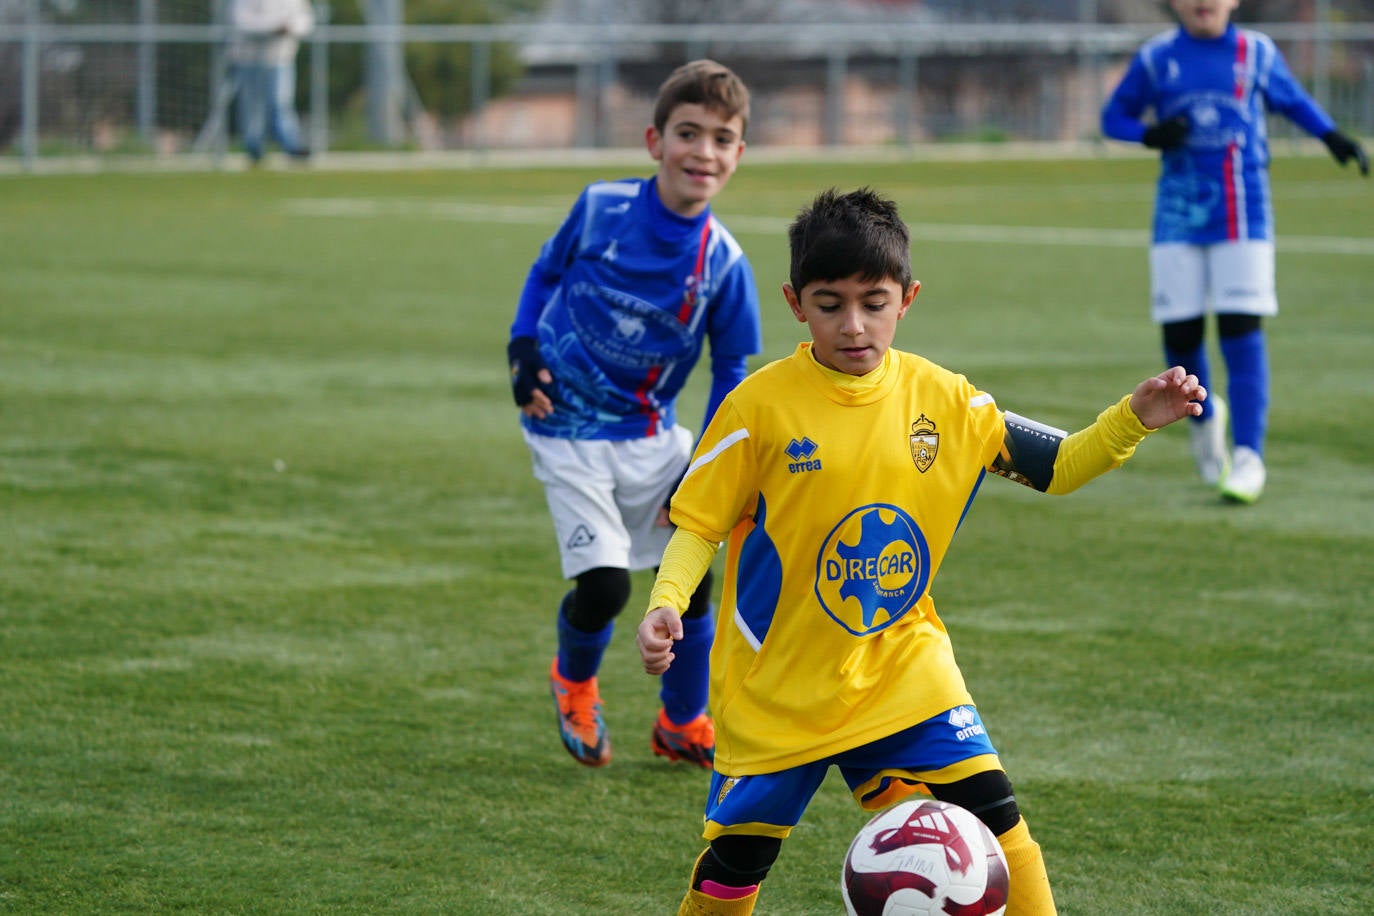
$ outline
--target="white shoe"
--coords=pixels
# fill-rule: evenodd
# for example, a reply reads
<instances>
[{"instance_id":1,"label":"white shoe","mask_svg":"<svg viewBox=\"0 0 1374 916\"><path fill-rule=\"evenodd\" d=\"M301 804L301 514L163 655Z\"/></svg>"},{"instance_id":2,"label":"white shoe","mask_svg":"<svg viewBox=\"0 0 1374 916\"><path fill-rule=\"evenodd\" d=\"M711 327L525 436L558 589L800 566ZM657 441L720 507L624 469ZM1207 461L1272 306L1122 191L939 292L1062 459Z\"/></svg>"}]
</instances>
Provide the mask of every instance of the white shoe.
<instances>
[{"instance_id":1,"label":"white shoe","mask_svg":"<svg viewBox=\"0 0 1374 916\"><path fill-rule=\"evenodd\" d=\"M1200 422L1189 422L1191 448L1201 479L1209 486L1216 486L1227 478L1231 460L1227 447L1228 441L1227 427L1228 411L1225 401L1218 396L1212 396L1213 410L1212 416Z\"/></svg>"},{"instance_id":2,"label":"white shoe","mask_svg":"<svg viewBox=\"0 0 1374 916\"><path fill-rule=\"evenodd\" d=\"M1220 490L1223 497L1229 500L1249 504L1255 502L1262 493L1266 479L1266 470L1262 457L1255 450L1245 446L1241 446L1236 448L1232 467L1221 485Z\"/></svg>"}]
</instances>

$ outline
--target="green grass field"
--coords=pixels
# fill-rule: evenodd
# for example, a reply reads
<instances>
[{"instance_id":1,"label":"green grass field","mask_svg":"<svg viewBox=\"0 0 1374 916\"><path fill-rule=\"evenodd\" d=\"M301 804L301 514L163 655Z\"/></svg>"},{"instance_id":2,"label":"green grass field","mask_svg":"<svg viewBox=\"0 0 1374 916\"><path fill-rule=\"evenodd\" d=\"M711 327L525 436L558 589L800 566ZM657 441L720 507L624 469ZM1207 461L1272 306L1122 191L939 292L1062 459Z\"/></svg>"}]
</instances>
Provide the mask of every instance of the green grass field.
<instances>
[{"instance_id":1,"label":"green grass field","mask_svg":"<svg viewBox=\"0 0 1374 916\"><path fill-rule=\"evenodd\" d=\"M580 769L558 745L545 677L562 583L542 493L530 473L503 366L507 326L529 261L586 180L638 172L625 168L52 176L0 177L0 911L17 912L649 914L673 912L696 853L706 776L653 758L647 745L657 686L639 670L632 634L649 582L642 574L601 675L617 755L607 770ZM1268 493L1255 507L1225 506L1196 481L1182 427L1153 436L1124 469L1063 500L996 480L986 482L934 590L965 670L1046 857L1063 914L1374 913L1374 368L1374 185L1313 156L1275 162L1281 317L1269 324L1273 377ZM914 230L913 262L924 287L897 341L966 374L1007 408L1072 430L1162 366L1147 309L1145 243L1154 168L1145 158L1070 162L746 163L715 207L752 257L766 314L766 359L788 353L802 332L782 303L786 220L821 187L870 184L896 197ZM838 914L840 858L864 817L834 778L822 788L765 886L759 914ZM705 381L688 389L683 416L698 426Z\"/></svg>"}]
</instances>

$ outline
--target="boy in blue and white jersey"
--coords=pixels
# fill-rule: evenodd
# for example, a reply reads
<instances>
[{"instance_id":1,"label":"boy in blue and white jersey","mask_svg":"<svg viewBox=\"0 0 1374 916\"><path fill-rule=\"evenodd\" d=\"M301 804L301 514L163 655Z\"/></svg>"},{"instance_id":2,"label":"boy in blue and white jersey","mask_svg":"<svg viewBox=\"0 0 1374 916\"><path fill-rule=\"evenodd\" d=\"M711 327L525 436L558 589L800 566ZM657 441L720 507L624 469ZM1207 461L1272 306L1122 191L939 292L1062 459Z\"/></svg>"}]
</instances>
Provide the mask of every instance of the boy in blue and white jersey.
<instances>
[{"instance_id":1,"label":"boy in blue and white jersey","mask_svg":"<svg viewBox=\"0 0 1374 916\"><path fill-rule=\"evenodd\" d=\"M606 764L612 756L596 677L616 618L630 597L630 571L656 567L671 533L665 506L687 465L695 437L677 422L675 400L709 340L712 380L703 428L725 396L746 374L746 358L761 351L760 310L752 270L738 243L710 213L709 202L725 186L740 161L749 111L748 90L733 72L716 62L698 59L675 70L660 88L645 144L658 166L656 176L595 183L584 189L558 231L544 244L527 277L512 327L508 351L513 389L536 478L543 482L559 545L563 577L576 580L557 611L558 649L549 673L563 744L575 759L589 767ZM662 707L651 733L653 753L710 768L715 746L713 723L706 712L708 654L714 633L709 576L696 591L686 618L684 665L662 679Z\"/></svg>"},{"instance_id":2,"label":"boy in blue and white jersey","mask_svg":"<svg viewBox=\"0 0 1374 916\"><path fill-rule=\"evenodd\" d=\"M1190 428L1194 455L1202 478L1230 500L1249 503L1260 497L1265 481L1263 454L1269 396L1269 373L1262 318L1278 314L1274 277L1274 228L1269 186L1266 111L1276 111L1324 142L1339 164L1354 159L1363 175L1368 175L1368 160L1359 143L1344 135L1294 78L1271 38L1229 22L1240 0L1170 0L1181 27L1151 39L1138 50L1102 113L1102 131L1110 137L1162 150L1150 253L1152 317L1162 325L1166 363L1183 365L1208 387L1210 374L1204 339L1206 312L1215 311L1221 353L1226 363L1234 457L1226 441L1227 405L1215 396ZM1140 117L1152 108L1156 123L1147 126Z\"/></svg>"}]
</instances>

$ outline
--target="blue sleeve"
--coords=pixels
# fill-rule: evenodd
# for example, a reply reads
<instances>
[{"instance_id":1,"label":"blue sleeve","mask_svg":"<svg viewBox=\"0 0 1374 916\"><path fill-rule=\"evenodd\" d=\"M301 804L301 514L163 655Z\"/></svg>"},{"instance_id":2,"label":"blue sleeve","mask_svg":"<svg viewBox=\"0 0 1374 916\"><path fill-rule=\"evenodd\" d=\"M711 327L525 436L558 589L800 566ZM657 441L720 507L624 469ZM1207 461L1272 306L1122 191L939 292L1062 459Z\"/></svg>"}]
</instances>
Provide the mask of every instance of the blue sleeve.
<instances>
[{"instance_id":1,"label":"blue sleeve","mask_svg":"<svg viewBox=\"0 0 1374 916\"><path fill-rule=\"evenodd\" d=\"M1291 73L1281 53L1276 46L1269 43L1268 47L1273 55L1272 63L1262 90L1268 107L1272 110L1282 114L1312 136L1319 137L1336 128L1334 120L1320 108Z\"/></svg>"},{"instance_id":2,"label":"blue sleeve","mask_svg":"<svg viewBox=\"0 0 1374 916\"><path fill-rule=\"evenodd\" d=\"M1126 73L1104 106L1101 115L1101 129L1105 136L1122 141L1140 143L1146 127L1139 118L1153 102L1153 88L1144 64L1142 55L1138 52L1132 59Z\"/></svg>"},{"instance_id":3,"label":"blue sleeve","mask_svg":"<svg viewBox=\"0 0 1374 916\"><path fill-rule=\"evenodd\" d=\"M745 356L717 355L713 353L711 359L712 382L701 430L705 431L725 397L747 376L747 360Z\"/></svg>"},{"instance_id":4,"label":"blue sleeve","mask_svg":"<svg viewBox=\"0 0 1374 916\"><path fill-rule=\"evenodd\" d=\"M587 196L585 188L560 227L543 245L528 274L520 296L510 334L511 339L519 337L535 337L540 316L562 279L564 273L576 255L579 245L586 209Z\"/></svg>"},{"instance_id":5,"label":"blue sleeve","mask_svg":"<svg viewBox=\"0 0 1374 916\"><path fill-rule=\"evenodd\" d=\"M741 253L728 270L716 294L707 330L713 356L750 356L762 351L760 307L752 267Z\"/></svg>"},{"instance_id":6,"label":"blue sleeve","mask_svg":"<svg viewBox=\"0 0 1374 916\"><path fill-rule=\"evenodd\" d=\"M702 426L703 433L723 399L747 374L747 357L762 351L761 318L757 290L751 266L742 253L731 267L717 295L718 308L714 309L708 326L711 354L712 383Z\"/></svg>"}]
</instances>

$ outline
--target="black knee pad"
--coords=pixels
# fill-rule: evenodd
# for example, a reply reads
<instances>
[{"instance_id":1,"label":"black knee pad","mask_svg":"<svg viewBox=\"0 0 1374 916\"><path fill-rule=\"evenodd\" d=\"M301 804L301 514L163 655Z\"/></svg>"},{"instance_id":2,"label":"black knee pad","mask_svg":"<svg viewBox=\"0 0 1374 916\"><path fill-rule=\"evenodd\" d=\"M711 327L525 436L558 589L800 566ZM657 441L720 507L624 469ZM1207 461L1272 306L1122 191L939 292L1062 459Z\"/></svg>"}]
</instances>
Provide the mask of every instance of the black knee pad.
<instances>
[{"instance_id":1,"label":"black knee pad","mask_svg":"<svg viewBox=\"0 0 1374 916\"><path fill-rule=\"evenodd\" d=\"M586 571L576 576L576 586L566 607L565 616L569 623L576 629L589 633L601 630L621 612L628 601L631 590L631 578L627 569L602 567Z\"/></svg>"},{"instance_id":2,"label":"black knee pad","mask_svg":"<svg viewBox=\"0 0 1374 916\"><path fill-rule=\"evenodd\" d=\"M977 816L996 836L1000 836L1016 825L1020 817L1011 782L1003 770L995 770L976 774L953 783L939 785L927 783L929 789L936 799L960 806Z\"/></svg>"},{"instance_id":3,"label":"black knee pad","mask_svg":"<svg viewBox=\"0 0 1374 916\"><path fill-rule=\"evenodd\" d=\"M1205 330L1205 321L1204 317L1162 324L1163 341L1165 348L1176 353L1187 352L1194 350L1202 344Z\"/></svg>"},{"instance_id":4,"label":"black knee pad","mask_svg":"<svg viewBox=\"0 0 1374 916\"><path fill-rule=\"evenodd\" d=\"M713 572L708 568L700 583L689 600L689 604L682 616L686 618L698 618L708 615L711 610L711 597L713 586Z\"/></svg>"},{"instance_id":5,"label":"black knee pad","mask_svg":"<svg viewBox=\"0 0 1374 916\"><path fill-rule=\"evenodd\" d=\"M727 835L712 840L709 848L700 861L693 879L692 886L699 890L703 881L710 880L729 887L746 887L761 883L767 875L780 850L781 838L752 835Z\"/></svg>"},{"instance_id":6,"label":"black knee pad","mask_svg":"<svg viewBox=\"0 0 1374 916\"><path fill-rule=\"evenodd\" d=\"M1217 318L1218 337L1227 338L1241 336L1260 330L1261 326L1261 317L1256 315L1233 313L1218 313Z\"/></svg>"}]
</instances>

